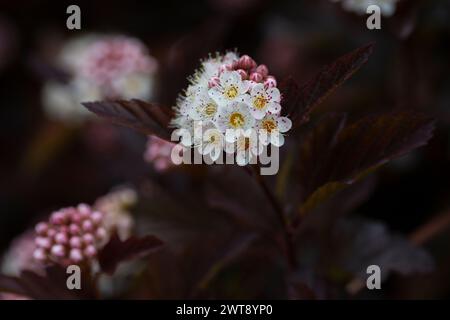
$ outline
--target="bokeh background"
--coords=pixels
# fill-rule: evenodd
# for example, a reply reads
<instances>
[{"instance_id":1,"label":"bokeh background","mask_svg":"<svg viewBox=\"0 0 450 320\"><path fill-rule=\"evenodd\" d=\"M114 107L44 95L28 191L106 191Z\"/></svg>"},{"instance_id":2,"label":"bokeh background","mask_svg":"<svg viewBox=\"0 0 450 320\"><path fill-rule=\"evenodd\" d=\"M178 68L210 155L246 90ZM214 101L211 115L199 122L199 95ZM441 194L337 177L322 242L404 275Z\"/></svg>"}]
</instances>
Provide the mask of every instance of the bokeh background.
<instances>
[{"instance_id":1,"label":"bokeh background","mask_svg":"<svg viewBox=\"0 0 450 320\"><path fill-rule=\"evenodd\" d=\"M385 297L404 298L448 298L450 294L450 229L446 227L450 213L450 3L445 0L423 1L401 0L394 16L382 19L382 30L366 29L366 18L343 9L340 4L325 0L298 1L233 0L183 1L76 1L81 8L82 30L66 30L67 1L8 1L0 4L0 178L0 252L6 250L13 239L41 217L58 208L84 202L90 203L115 186L127 183L137 185L154 176L154 168L143 159L146 137L127 129L99 121L89 121L77 126L49 118L42 105L42 89L47 80L55 75L51 66L56 48L69 39L87 33L111 33L128 35L140 39L159 63L153 100L168 106L173 105L178 94L187 84L186 78L198 66L199 60L212 52L235 49L265 63L279 79L291 75L301 83L318 71L320 67L352 49L374 41L376 45L368 63L349 81L325 101L318 110L348 111L354 119L362 114L402 108L419 110L437 119L434 136L428 145L381 168L377 175L377 183L368 200L357 209L359 215L382 221L397 232L412 235L438 217L445 217L431 225L439 230L423 244L436 260L436 269L429 274L411 278L393 277L386 284ZM179 187L183 191L183 182L180 178ZM176 174L170 178L177 182Z\"/></svg>"}]
</instances>

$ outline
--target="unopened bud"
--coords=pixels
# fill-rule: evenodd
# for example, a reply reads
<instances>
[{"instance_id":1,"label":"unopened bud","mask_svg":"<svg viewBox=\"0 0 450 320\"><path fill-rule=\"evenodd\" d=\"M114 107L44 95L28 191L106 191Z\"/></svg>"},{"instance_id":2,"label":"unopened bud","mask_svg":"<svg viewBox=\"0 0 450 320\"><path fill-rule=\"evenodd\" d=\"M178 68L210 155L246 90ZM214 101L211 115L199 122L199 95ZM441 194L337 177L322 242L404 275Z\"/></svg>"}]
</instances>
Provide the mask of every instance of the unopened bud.
<instances>
[{"instance_id":1,"label":"unopened bud","mask_svg":"<svg viewBox=\"0 0 450 320\"><path fill-rule=\"evenodd\" d=\"M251 80L258 83L262 82L263 78L263 76L259 73L255 72L250 74L250 80Z\"/></svg>"},{"instance_id":2,"label":"unopened bud","mask_svg":"<svg viewBox=\"0 0 450 320\"><path fill-rule=\"evenodd\" d=\"M259 65L256 69L256 72L260 73L263 77L264 78L266 78L268 75L268 71L269 73L267 66L263 64Z\"/></svg>"}]
</instances>

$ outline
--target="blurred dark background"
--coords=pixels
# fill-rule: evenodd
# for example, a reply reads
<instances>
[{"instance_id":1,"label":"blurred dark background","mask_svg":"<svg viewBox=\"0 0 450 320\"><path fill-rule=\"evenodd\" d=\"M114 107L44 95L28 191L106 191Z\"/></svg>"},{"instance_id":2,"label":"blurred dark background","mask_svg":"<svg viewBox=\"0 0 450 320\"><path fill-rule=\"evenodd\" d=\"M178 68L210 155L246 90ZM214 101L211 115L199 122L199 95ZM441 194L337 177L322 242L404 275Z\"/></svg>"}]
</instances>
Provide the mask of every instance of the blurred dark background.
<instances>
[{"instance_id":1,"label":"blurred dark background","mask_svg":"<svg viewBox=\"0 0 450 320\"><path fill-rule=\"evenodd\" d=\"M320 111L330 110L347 111L355 118L363 114L401 108L414 109L438 118L435 134L429 145L380 169L377 187L369 200L358 210L360 214L386 222L393 230L409 234L434 217L450 212L450 77L449 73L450 41L450 2L446 0L425 1L401 0L394 17L382 19L382 29L371 31L366 28L366 18L343 10L341 6L328 0L288 1L240 0L178 1L76 1L81 9L82 29L70 31L66 27L66 8L72 1L8 1L0 3L0 138L1 146L0 171L0 251L6 249L11 240L39 218L53 209L81 202L91 202L114 186L126 182L139 183L151 170L142 157L146 138L128 130L100 122L75 130L60 129L62 125L47 119L41 105L41 89L49 70L41 62L51 51L54 44L84 33L96 32L117 33L134 36L143 41L160 64L156 101L169 106L174 104L177 93L188 84L186 78L198 65L198 60L211 52L237 48L239 52L247 54L266 64L279 79L292 74L301 84L324 64L357 47L375 41L377 46L367 65L347 83L321 105ZM449 250L449 232L442 234L430 248L437 258ZM447 255L439 264L442 270L448 270L450 259Z\"/></svg>"}]
</instances>

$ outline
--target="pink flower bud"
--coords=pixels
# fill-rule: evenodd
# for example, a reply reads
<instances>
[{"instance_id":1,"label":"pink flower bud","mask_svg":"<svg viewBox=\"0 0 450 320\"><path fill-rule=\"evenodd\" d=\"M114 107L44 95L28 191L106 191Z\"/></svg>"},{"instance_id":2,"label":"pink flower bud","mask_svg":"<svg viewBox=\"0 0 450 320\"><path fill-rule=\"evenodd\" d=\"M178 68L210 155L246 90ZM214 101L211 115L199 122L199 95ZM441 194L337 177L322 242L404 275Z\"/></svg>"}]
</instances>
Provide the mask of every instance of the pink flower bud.
<instances>
[{"instance_id":1,"label":"pink flower bud","mask_svg":"<svg viewBox=\"0 0 450 320\"><path fill-rule=\"evenodd\" d=\"M230 71L234 69L233 68L232 65L226 64L224 64L220 66L219 69L219 74L220 74L226 71Z\"/></svg>"},{"instance_id":2,"label":"pink flower bud","mask_svg":"<svg viewBox=\"0 0 450 320\"><path fill-rule=\"evenodd\" d=\"M212 77L208 82L209 89L210 88L214 87L220 84L220 79L217 77Z\"/></svg>"},{"instance_id":3,"label":"pink flower bud","mask_svg":"<svg viewBox=\"0 0 450 320\"><path fill-rule=\"evenodd\" d=\"M48 224L43 222L39 222L35 227L35 232L39 235L45 235L48 229Z\"/></svg>"},{"instance_id":4,"label":"pink flower bud","mask_svg":"<svg viewBox=\"0 0 450 320\"><path fill-rule=\"evenodd\" d=\"M92 231L94 229L94 225L93 225L92 221L88 220L84 220L86 221L83 221L82 225L82 229L85 231Z\"/></svg>"},{"instance_id":5,"label":"pink flower bud","mask_svg":"<svg viewBox=\"0 0 450 320\"><path fill-rule=\"evenodd\" d=\"M77 212L73 212L75 213L71 214L71 220L73 223L77 223L81 222L82 218L80 214Z\"/></svg>"},{"instance_id":6,"label":"pink flower bud","mask_svg":"<svg viewBox=\"0 0 450 320\"><path fill-rule=\"evenodd\" d=\"M251 80L258 83L262 82L263 78L263 76L259 73L255 72L250 74L250 80Z\"/></svg>"},{"instance_id":7,"label":"pink flower bud","mask_svg":"<svg viewBox=\"0 0 450 320\"><path fill-rule=\"evenodd\" d=\"M103 240L107 237L107 233L105 229L101 227L97 229L96 234L97 239L102 240Z\"/></svg>"},{"instance_id":8,"label":"pink flower bud","mask_svg":"<svg viewBox=\"0 0 450 320\"><path fill-rule=\"evenodd\" d=\"M237 71L240 75L242 80L246 80L248 79L248 75L246 71L242 69L238 69Z\"/></svg>"},{"instance_id":9,"label":"pink flower bud","mask_svg":"<svg viewBox=\"0 0 450 320\"><path fill-rule=\"evenodd\" d=\"M260 73L263 77L264 78L268 76L268 71L269 73L267 66L263 64L259 65L256 69L256 72Z\"/></svg>"},{"instance_id":10,"label":"pink flower bud","mask_svg":"<svg viewBox=\"0 0 450 320\"><path fill-rule=\"evenodd\" d=\"M96 256L97 252L97 251L93 245L89 245L89 247L88 245L84 251L84 254L88 257L92 257Z\"/></svg>"},{"instance_id":11,"label":"pink flower bud","mask_svg":"<svg viewBox=\"0 0 450 320\"><path fill-rule=\"evenodd\" d=\"M35 239L35 243L38 247L48 249L51 247L52 243L52 242L49 238L45 237L38 237Z\"/></svg>"},{"instance_id":12,"label":"pink flower bud","mask_svg":"<svg viewBox=\"0 0 450 320\"><path fill-rule=\"evenodd\" d=\"M51 249L51 254L57 257L63 257L65 254L65 249L63 245L57 244L58 245L54 245Z\"/></svg>"},{"instance_id":13,"label":"pink flower bud","mask_svg":"<svg viewBox=\"0 0 450 320\"><path fill-rule=\"evenodd\" d=\"M83 238L83 242L86 244L93 244L95 239L93 235L89 233L85 234L84 234L82 238Z\"/></svg>"},{"instance_id":14,"label":"pink flower bud","mask_svg":"<svg viewBox=\"0 0 450 320\"><path fill-rule=\"evenodd\" d=\"M63 212L59 211L53 213L50 218L50 222L53 224L64 224L66 216Z\"/></svg>"},{"instance_id":15,"label":"pink flower bud","mask_svg":"<svg viewBox=\"0 0 450 320\"><path fill-rule=\"evenodd\" d=\"M60 232L56 234L54 238L55 242L59 244L66 244L68 243L68 239L67 234L63 232Z\"/></svg>"},{"instance_id":16,"label":"pink flower bud","mask_svg":"<svg viewBox=\"0 0 450 320\"><path fill-rule=\"evenodd\" d=\"M70 254L69 256L72 261L76 263L82 261L83 259L83 255L81 250L79 249L72 249L70 250Z\"/></svg>"},{"instance_id":17,"label":"pink flower bud","mask_svg":"<svg viewBox=\"0 0 450 320\"><path fill-rule=\"evenodd\" d=\"M84 216L84 218L89 216L91 211L90 206L86 204L82 203L77 206L78 211L83 218Z\"/></svg>"},{"instance_id":18,"label":"pink flower bud","mask_svg":"<svg viewBox=\"0 0 450 320\"><path fill-rule=\"evenodd\" d=\"M99 224L102 220L103 219L103 215L102 213L98 211L94 211L91 216L91 219L95 224Z\"/></svg>"},{"instance_id":19,"label":"pink flower bud","mask_svg":"<svg viewBox=\"0 0 450 320\"><path fill-rule=\"evenodd\" d=\"M56 230L51 228L49 228L47 232L47 236L51 238L55 236L56 232Z\"/></svg>"},{"instance_id":20,"label":"pink flower bud","mask_svg":"<svg viewBox=\"0 0 450 320\"><path fill-rule=\"evenodd\" d=\"M82 241L80 237L76 236L70 238L70 246L73 248L81 248L82 246Z\"/></svg>"},{"instance_id":21,"label":"pink flower bud","mask_svg":"<svg viewBox=\"0 0 450 320\"><path fill-rule=\"evenodd\" d=\"M79 226L76 224L71 224L69 227L69 232L73 235L78 235L80 232L81 231Z\"/></svg>"},{"instance_id":22,"label":"pink flower bud","mask_svg":"<svg viewBox=\"0 0 450 320\"><path fill-rule=\"evenodd\" d=\"M267 88L273 88L277 86L277 82L275 78L272 76L268 76L264 82L264 86Z\"/></svg>"},{"instance_id":23,"label":"pink flower bud","mask_svg":"<svg viewBox=\"0 0 450 320\"><path fill-rule=\"evenodd\" d=\"M41 248L38 248L34 250L33 254L33 258L39 261L43 261L45 260L47 255L45 250Z\"/></svg>"},{"instance_id":24,"label":"pink flower bud","mask_svg":"<svg viewBox=\"0 0 450 320\"><path fill-rule=\"evenodd\" d=\"M241 56L238 62L239 69L240 68L241 68L245 70L249 70L256 67L257 65L255 61L249 56L248 55L244 55L242 56Z\"/></svg>"}]
</instances>

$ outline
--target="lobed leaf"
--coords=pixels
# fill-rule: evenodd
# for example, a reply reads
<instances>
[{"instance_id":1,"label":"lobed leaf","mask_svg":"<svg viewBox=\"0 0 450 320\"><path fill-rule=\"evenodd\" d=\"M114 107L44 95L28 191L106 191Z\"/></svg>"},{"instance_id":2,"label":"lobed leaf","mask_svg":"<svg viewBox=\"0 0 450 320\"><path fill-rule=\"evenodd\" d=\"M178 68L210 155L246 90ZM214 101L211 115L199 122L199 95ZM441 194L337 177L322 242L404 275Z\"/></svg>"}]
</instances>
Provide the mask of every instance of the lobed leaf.
<instances>
[{"instance_id":1,"label":"lobed leaf","mask_svg":"<svg viewBox=\"0 0 450 320\"><path fill-rule=\"evenodd\" d=\"M366 117L346 127L346 119L344 115L331 115L322 120L305 138L300 151L300 178L302 189L304 206L300 210L305 213L335 192L354 182L372 170L394 158L405 154L416 148L426 144L431 137L434 126L433 120L420 114L404 111L402 112L393 112L381 115Z\"/></svg>"},{"instance_id":2,"label":"lobed leaf","mask_svg":"<svg viewBox=\"0 0 450 320\"><path fill-rule=\"evenodd\" d=\"M320 104L325 98L354 74L360 67L366 63L373 50L374 44L369 44L353 51L339 58L332 63L323 67L315 76L303 85L299 86L295 80L290 77L280 83L280 88L283 98L282 102L284 111L293 121L294 127L302 124L308 120L310 114L316 106Z\"/></svg>"},{"instance_id":3,"label":"lobed leaf","mask_svg":"<svg viewBox=\"0 0 450 320\"><path fill-rule=\"evenodd\" d=\"M121 262L135 258L141 257L162 246L163 242L159 239L150 235L140 238L132 236L124 241L121 240L116 231L107 244L99 251L98 258L101 270L109 274L113 274L118 266Z\"/></svg>"},{"instance_id":4,"label":"lobed leaf","mask_svg":"<svg viewBox=\"0 0 450 320\"><path fill-rule=\"evenodd\" d=\"M154 104L135 99L131 100L122 100L87 102L82 103L88 110L113 123L132 128L145 134L150 135L155 135L168 141L170 137L170 131L168 127L171 117L171 110Z\"/></svg>"}]
</instances>

